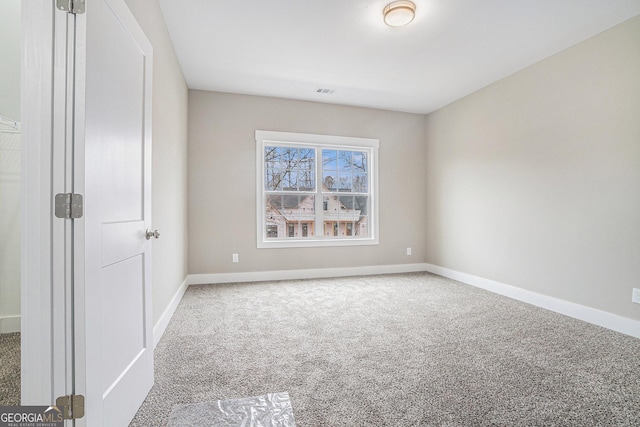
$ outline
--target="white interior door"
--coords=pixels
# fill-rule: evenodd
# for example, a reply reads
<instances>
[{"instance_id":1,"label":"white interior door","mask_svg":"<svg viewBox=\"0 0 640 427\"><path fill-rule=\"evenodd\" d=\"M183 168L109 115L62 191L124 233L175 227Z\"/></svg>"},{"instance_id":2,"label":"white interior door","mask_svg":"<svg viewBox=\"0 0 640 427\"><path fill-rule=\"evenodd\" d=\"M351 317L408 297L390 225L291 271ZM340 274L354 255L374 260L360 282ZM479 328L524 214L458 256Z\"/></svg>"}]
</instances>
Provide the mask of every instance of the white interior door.
<instances>
[{"instance_id":1,"label":"white interior door","mask_svg":"<svg viewBox=\"0 0 640 427\"><path fill-rule=\"evenodd\" d=\"M151 307L151 241L145 238L145 230L151 227L151 106L152 47L122 0L93 0L86 3L86 13L77 17L76 67L77 91L76 102L75 193L84 194L84 216L77 224L75 237L76 347L77 392L86 396L86 416L78 422L90 426L127 425L153 385L153 347Z\"/></svg>"}]
</instances>

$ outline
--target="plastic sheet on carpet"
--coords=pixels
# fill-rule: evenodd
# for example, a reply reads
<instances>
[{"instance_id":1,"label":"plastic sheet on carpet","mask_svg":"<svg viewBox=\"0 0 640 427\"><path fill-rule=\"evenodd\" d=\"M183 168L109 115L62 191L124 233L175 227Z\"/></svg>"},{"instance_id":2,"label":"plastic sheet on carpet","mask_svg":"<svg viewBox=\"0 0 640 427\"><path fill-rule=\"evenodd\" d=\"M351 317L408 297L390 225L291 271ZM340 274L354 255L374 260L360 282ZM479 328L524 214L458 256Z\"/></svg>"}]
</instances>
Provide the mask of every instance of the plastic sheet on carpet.
<instances>
[{"instance_id":1,"label":"plastic sheet on carpet","mask_svg":"<svg viewBox=\"0 0 640 427\"><path fill-rule=\"evenodd\" d=\"M285 427L295 427L295 424L292 407L288 392L281 392L252 397L238 399L222 400L215 402L175 405L169 418L168 427Z\"/></svg>"}]
</instances>

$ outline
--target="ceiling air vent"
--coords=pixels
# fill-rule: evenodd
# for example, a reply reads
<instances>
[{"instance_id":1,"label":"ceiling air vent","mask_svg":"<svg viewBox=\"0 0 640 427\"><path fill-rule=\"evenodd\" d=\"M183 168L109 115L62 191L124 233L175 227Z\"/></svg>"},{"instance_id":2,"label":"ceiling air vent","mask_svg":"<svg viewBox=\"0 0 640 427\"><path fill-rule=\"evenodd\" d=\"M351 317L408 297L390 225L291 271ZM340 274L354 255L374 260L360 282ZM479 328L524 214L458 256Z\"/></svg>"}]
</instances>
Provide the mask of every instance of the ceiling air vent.
<instances>
[{"instance_id":1,"label":"ceiling air vent","mask_svg":"<svg viewBox=\"0 0 640 427\"><path fill-rule=\"evenodd\" d=\"M326 89L320 88L316 90L317 93L328 94L332 94L336 91L330 89Z\"/></svg>"}]
</instances>

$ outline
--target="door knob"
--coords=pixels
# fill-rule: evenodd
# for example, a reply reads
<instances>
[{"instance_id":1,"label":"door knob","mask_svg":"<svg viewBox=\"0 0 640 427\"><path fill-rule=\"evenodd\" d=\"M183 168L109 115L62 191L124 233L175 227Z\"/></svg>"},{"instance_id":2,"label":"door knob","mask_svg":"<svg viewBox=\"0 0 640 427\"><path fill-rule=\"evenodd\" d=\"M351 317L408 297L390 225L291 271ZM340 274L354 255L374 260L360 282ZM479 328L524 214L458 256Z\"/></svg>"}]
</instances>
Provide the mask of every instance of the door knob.
<instances>
[{"instance_id":1,"label":"door knob","mask_svg":"<svg viewBox=\"0 0 640 427\"><path fill-rule=\"evenodd\" d=\"M153 238L158 239L160 236L160 232L159 234L158 230L151 231L150 229L147 229L145 235L147 240L150 240L153 236Z\"/></svg>"}]
</instances>

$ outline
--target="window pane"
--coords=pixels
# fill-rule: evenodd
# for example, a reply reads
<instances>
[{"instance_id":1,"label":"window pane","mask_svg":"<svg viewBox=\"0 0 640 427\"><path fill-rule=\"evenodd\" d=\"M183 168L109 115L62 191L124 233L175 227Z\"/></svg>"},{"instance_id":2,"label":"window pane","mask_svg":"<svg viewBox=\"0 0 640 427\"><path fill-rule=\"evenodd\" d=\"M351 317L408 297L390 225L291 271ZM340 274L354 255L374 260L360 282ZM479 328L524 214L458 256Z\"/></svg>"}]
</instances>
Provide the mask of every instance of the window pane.
<instances>
[{"instance_id":1,"label":"window pane","mask_svg":"<svg viewBox=\"0 0 640 427\"><path fill-rule=\"evenodd\" d=\"M286 191L296 191L297 189L297 171L295 170L285 170L283 184L283 190Z\"/></svg>"},{"instance_id":2,"label":"window pane","mask_svg":"<svg viewBox=\"0 0 640 427\"><path fill-rule=\"evenodd\" d=\"M331 171L327 172L323 172L323 190L326 191L336 191L336 184L337 186L336 177L336 172L334 171Z\"/></svg>"},{"instance_id":3,"label":"window pane","mask_svg":"<svg viewBox=\"0 0 640 427\"><path fill-rule=\"evenodd\" d=\"M363 173L357 173L353 175L353 187L352 185L353 192L364 193L368 192L368 186L367 175Z\"/></svg>"},{"instance_id":4,"label":"window pane","mask_svg":"<svg viewBox=\"0 0 640 427\"><path fill-rule=\"evenodd\" d=\"M368 237L368 215L367 217L369 198L366 196L335 196L333 197L325 197L328 205L331 208L325 216L325 224L331 223L334 232L329 234L338 237L347 237L351 236ZM329 227L325 225L325 236ZM337 235L335 234L337 229Z\"/></svg>"},{"instance_id":5,"label":"window pane","mask_svg":"<svg viewBox=\"0 0 640 427\"><path fill-rule=\"evenodd\" d=\"M299 149L298 183L298 189L302 191L315 191L315 149Z\"/></svg>"},{"instance_id":6,"label":"window pane","mask_svg":"<svg viewBox=\"0 0 640 427\"><path fill-rule=\"evenodd\" d=\"M297 149L288 147L281 147L280 149L281 155L280 160L286 169L291 169L297 160Z\"/></svg>"},{"instance_id":7,"label":"window pane","mask_svg":"<svg viewBox=\"0 0 640 427\"><path fill-rule=\"evenodd\" d=\"M338 151L338 170L342 172L344 171L349 172L351 171L352 167L352 152L346 151Z\"/></svg>"},{"instance_id":8,"label":"window pane","mask_svg":"<svg viewBox=\"0 0 640 427\"><path fill-rule=\"evenodd\" d=\"M278 236L277 225L269 224L267 224L266 229L266 237L269 238L277 238Z\"/></svg>"},{"instance_id":9,"label":"window pane","mask_svg":"<svg viewBox=\"0 0 640 427\"><path fill-rule=\"evenodd\" d=\"M354 205L355 201L355 196L339 196L340 207L340 211L339 220L342 222L356 222L359 220L360 210Z\"/></svg>"},{"instance_id":10,"label":"window pane","mask_svg":"<svg viewBox=\"0 0 640 427\"><path fill-rule=\"evenodd\" d=\"M355 196L354 199L354 208L360 211L360 215L367 215L369 211L369 197L365 196Z\"/></svg>"},{"instance_id":11,"label":"window pane","mask_svg":"<svg viewBox=\"0 0 640 427\"><path fill-rule=\"evenodd\" d=\"M264 151L265 169L265 190L270 191L315 191L315 150L307 148L277 147L266 146Z\"/></svg>"},{"instance_id":12,"label":"window pane","mask_svg":"<svg viewBox=\"0 0 640 427\"><path fill-rule=\"evenodd\" d=\"M361 217L360 221L356 224L356 227L354 233L355 236L364 237L369 237L368 227L368 216L361 216Z\"/></svg>"},{"instance_id":13,"label":"window pane","mask_svg":"<svg viewBox=\"0 0 640 427\"><path fill-rule=\"evenodd\" d=\"M350 192L367 193L368 191L367 153L360 151L323 150L323 191L327 192Z\"/></svg>"},{"instance_id":14,"label":"window pane","mask_svg":"<svg viewBox=\"0 0 640 427\"><path fill-rule=\"evenodd\" d=\"M265 147L264 153L265 161L265 190L277 190L281 188L281 183L282 177L279 163L277 159L279 155L277 147Z\"/></svg>"},{"instance_id":15,"label":"window pane","mask_svg":"<svg viewBox=\"0 0 640 427\"><path fill-rule=\"evenodd\" d=\"M338 215L338 202L336 196L324 196L323 199L323 223L324 227L323 236L333 236L333 231L334 225L337 221Z\"/></svg>"},{"instance_id":16,"label":"window pane","mask_svg":"<svg viewBox=\"0 0 640 427\"><path fill-rule=\"evenodd\" d=\"M315 191L315 149L306 149L302 148L298 149L297 162L297 186L299 190L306 191Z\"/></svg>"},{"instance_id":17,"label":"window pane","mask_svg":"<svg viewBox=\"0 0 640 427\"><path fill-rule=\"evenodd\" d=\"M354 203L354 209L359 212L357 222L354 222L354 236L369 237L369 218L368 214L370 210L370 198L367 196L355 196L353 201Z\"/></svg>"},{"instance_id":18,"label":"window pane","mask_svg":"<svg viewBox=\"0 0 640 427\"><path fill-rule=\"evenodd\" d=\"M267 238L290 238L311 237L315 236L315 196L311 195L306 196L302 195L268 195L266 201L266 216L265 221Z\"/></svg>"},{"instance_id":19,"label":"window pane","mask_svg":"<svg viewBox=\"0 0 640 427\"><path fill-rule=\"evenodd\" d=\"M352 152L352 169L354 173L368 173L367 156L367 152Z\"/></svg>"},{"instance_id":20,"label":"window pane","mask_svg":"<svg viewBox=\"0 0 640 427\"><path fill-rule=\"evenodd\" d=\"M281 196L268 195L266 199L265 219L266 235L267 238L279 238L284 236L284 219L281 210L282 205Z\"/></svg>"},{"instance_id":21,"label":"window pane","mask_svg":"<svg viewBox=\"0 0 640 427\"><path fill-rule=\"evenodd\" d=\"M315 196L309 195L311 196L300 196L300 201L298 206L300 219L304 221L315 221Z\"/></svg>"},{"instance_id":22,"label":"window pane","mask_svg":"<svg viewBox=\"0 0 640 427\"><path fill-rule=\"evenodd\" d=\"M295 195L284 195L286 196L281 196L283 213L284 212L289 215L291 215L295 212L297 207L299 203L299 196Z\"/></svg>"},{"instance_id":23,"label":"window pane","mask_svg":"<svg viewBox=\"0 0 640 427\"><path fill-rule=\"evenodd\" d=\"M276 191L281 189L282 183L282 179L281 175L279 171L275 169L271 169L266 171L265 175L265 190L270 191Z\"/></svg>"},{"instance_id":24,"label":"window pane","mask_svg":"<svg viewBox=\"0 0 640 427\"><path fill-rule=\"evenodd\" d=\"M338 191L343 192L351 192L352 190L352 179L350 174L348 173L344 173L340 172L339 178Z\"/></svg>"},{"instance_id":25,"label":"window pane","mask_svg":"<svg viewBox=\"0 0 640 427\"><path fill-rule=\"evenodd\" d=\"M322 150L323 161L322 166L323 171L333 171L337 170L337 150Z\"/></svg>"},{"instance_id":26,"label":"window pane","mask_svg":"<svg viewBox=\"0 0 640 427\"><path fill-rule=\"evenodd\" d=\"M325 196L323 199L323 214L324 228L323 233L325 237L331 237L368 236L367 218L368 204L368 196Z\"/></svg>"},{"instance_id":27,"label":"window pane","mask_svg":"<svg viewBox=\"0 0 640 427\"><path fill-rule=\"evenodd\" d=\"M278 210L281 208L282 204L281 196L277 195L267 195L266 202L266 204L267 210L272 209Z\"/></svg>"}]
</instances>

